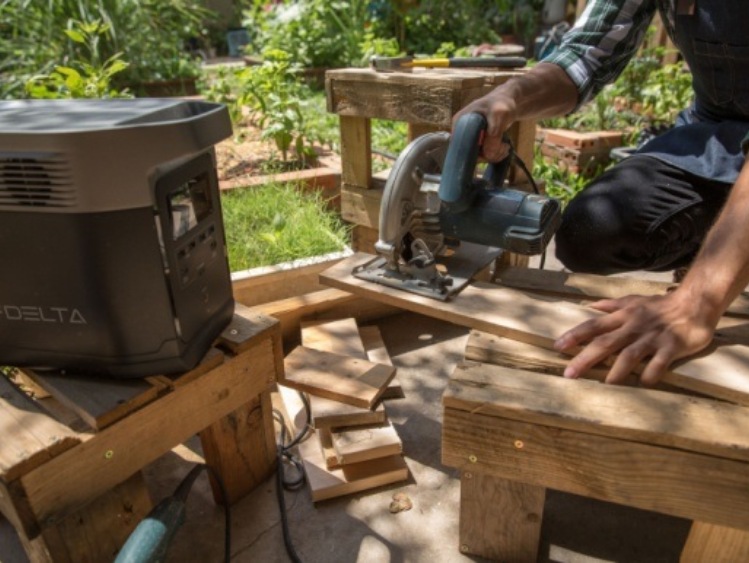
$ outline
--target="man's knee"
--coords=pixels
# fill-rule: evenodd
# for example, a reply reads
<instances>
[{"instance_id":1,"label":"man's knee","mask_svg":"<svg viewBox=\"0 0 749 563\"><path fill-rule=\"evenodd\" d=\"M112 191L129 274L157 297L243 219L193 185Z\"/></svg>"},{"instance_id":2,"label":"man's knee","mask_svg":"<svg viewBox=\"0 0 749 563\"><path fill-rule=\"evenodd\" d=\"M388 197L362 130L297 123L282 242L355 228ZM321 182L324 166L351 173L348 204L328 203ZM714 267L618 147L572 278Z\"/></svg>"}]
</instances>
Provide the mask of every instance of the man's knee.
<instances>
[{"instance_id":1,"label":"man's knee","mask_svg":"<svg viewBox=\"0 0 749 563\"><path fill-rule=\"evenodd\" d=\"M578 272L595 273L609 273L608 257L612 255L618 236L616 224L607 214L596 213L595 206L589 202L587 196L582 194L569 203L564 213L561 225L555 236L555 247L557 259L569 270Z\"/></svg>"}]
</instances>

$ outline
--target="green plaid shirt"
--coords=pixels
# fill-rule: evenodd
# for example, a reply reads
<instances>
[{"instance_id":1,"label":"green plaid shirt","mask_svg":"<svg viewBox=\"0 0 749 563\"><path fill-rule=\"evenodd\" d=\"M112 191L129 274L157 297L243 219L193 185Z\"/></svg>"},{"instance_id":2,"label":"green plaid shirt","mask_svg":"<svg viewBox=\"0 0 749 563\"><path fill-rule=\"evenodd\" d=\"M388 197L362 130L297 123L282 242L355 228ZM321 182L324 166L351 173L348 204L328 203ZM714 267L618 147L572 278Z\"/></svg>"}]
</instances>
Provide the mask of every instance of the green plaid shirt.
<instances>
[{"instance_id":1,"label":"green plaid shirt","mask_svg":"<svg viewBox=\"0 0 749 563\"><path fill-rule=\"evenodd\" d=\"M578 107L592 98L606 85L616 80L638 48L652 20L656 10L660 10L661 16L668 34L674 39L673 26L676 0L589 0L585 9L574 25L565 35L559 48L542 62L557 64L567 72L579 91Z\"/></svg>"}]
</instances>

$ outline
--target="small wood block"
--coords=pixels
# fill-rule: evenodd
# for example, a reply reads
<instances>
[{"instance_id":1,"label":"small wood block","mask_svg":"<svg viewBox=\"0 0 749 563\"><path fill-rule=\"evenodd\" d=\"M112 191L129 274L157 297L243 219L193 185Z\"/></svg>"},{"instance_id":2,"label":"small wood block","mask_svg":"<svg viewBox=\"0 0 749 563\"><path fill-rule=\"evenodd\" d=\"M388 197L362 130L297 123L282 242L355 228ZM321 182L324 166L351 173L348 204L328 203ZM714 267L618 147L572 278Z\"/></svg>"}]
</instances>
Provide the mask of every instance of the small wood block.
<instances>
[{"instance_id":1,"label":"small wood block","mask_svg":"<svg viewBox=\"0 0 749 563\"><path fill-rule=\"evenodd\" d=\"M387 420L386 409L381 401L371 408L360 407L317 396L309 395L312 414L313 426L317 428L326 428L376 424L383 423Z\"/></svg>"},{"instance_id":2,"label":"small wood block","mask_svg":"<svg viewBox=\"0 0 749 563\"><path fill-rule=\"evenodd\" d=\"M333 470L328 470L325 463L319 438L316 433L312 433L309 438L299 444L299 449L303 462L313 502L317 502L358 492L389 484L408 480L409 471L405 461L401 455L396 455L350 465Z\"/></svg>"},{"instance_id":3,"label":"small wood block","mask_svg":"<svg viewBox=\"0 0 749 563\"><path fill-rule=\"evenodd\" d=\"M285 385L327 398L370 409L374 406L395 374L395 369L391 366L373 363L368 361L330 353L299 346L284 359L285 379L281 382Z\"/></svg>"},{"instance_id":4,"label":"small wood block","mask_svg":"<svg viewBox=\"0 0 749 563\"><path fill-rule=\"evenodd\" d=\"M359 330L369 361L387 365L393 365L380 331L379 327L372 325L360 327ZM396 371L396 374L381 397L382 400L401 398L406 397Z\"/></svg>"},{"instance_id":5,"label":"small wood block","mask_svg":"<svg viewBox=\"0 0 749 563\"><path fill-rule=\"evenodd\" d=\"M306 347L360 359L367 359L365 348L359 333L359 329L355 318L347 318L333 321L303 321L301 325L302 345Z\"/></svg>"},{"instance_id":6,"label":"small wood block","mask_svg":"<svg viewBox=\"0 0 749 563\"><path fill-rule=\"evenodd\" d=\"M376 426L339 429L334 429L331 434L333 448L339 463L344 466L349 464L362 462L388 456L402 453L402 444L401 440L392 424L388 423Z\"/></svg>"},{"instance_id":7,"label":"small wood block","mask_svg":"<svg viewBox=\"0 0 749 563\"><path fill-rule=\"evenodd\" d=\"M252 347L256 341L272 331L276 326L278 321L266 315L251 311L246 307L239 305L235 307L235 313L229 325L222 331L217 340L218 344L225 346L235 354L239 354L244 351Z\"/></svg>"}]
</instances>

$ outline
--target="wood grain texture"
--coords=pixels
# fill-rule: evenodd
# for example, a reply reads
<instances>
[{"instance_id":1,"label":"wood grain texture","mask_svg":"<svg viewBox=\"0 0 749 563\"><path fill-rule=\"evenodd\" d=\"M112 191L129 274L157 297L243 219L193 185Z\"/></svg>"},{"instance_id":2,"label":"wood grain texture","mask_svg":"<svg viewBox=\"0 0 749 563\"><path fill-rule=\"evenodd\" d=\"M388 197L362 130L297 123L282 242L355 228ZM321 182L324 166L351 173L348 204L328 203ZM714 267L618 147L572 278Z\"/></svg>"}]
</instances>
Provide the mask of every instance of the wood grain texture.
<instances>
[{"instance_id":1,"label":"wood grain texture","mask_svg":"<svg viewBox=\"0 0 749 563\"><path fill-rule=\"evenodd\" d=\"M391 366L373 363L369 361L298 346L285 359L285 376L281 383L287 386L352 405L371 409L376 403L394 375L395 369Z\"/></svg>"},{"instance_id":2,"label":"wood grain texture","mask_svg":"<svg viewBox=\"0 0 749 563\"><path fill-rule=\"evenodd\" d=\"M317 434L313 432L308 439L299 444L299 450L302 457L313 503L358 492L406 480L409 474L407 465L401 455L396 455L369 461L363 463L353 464L333 470L328 470L325 463L320 442Z\"/></svg>"},{"instance_id":3,"label":"wood grain texture","mask_svg":"<svg viewBox=\"0 0 749 563\"><path fill-rule=\"evenodd\" d=\"M685 518L749 529L749 465L744 462L568 430L445 408L442 441L442 460L445 465L463 470L476 471L508 479Z\"/></svg>"},{"instance_id":4,"label":"wood grain texture","mask_svg":"<svg viewBox=\"0 0 749 563\"><path fill-rule=\"evenodd\" d=\"M356 319L351 317L332 321L305 321L301 322L302 343L305 347L359 359L368 359L364 343L360 335ZM384 423L386 419L385 406L380 402L371 408L359 407L338 401L310 394L309 399L312 413L313 427L318 428L324 428L370 424Z\"/></svg>"},{"instance_id":5,"label":"wood grain texture","mask_svg":"<svg viewBox=\"0 0 749 563\"><path fill-rule=\"evenodd\" d=\"M383 424L364 428L360 427L340 429L333 429L331 433L332 445L339 463L343 465L368 461L374 459L402 453L402 442L392 423L387 422Z\"/></svg>"},{"instance_id":6,"label":"wood grain texture","mask_svg":"<svg viewBox=\"0 0 749 563\"><path fill-rule=\"evenodd\" d=\"M209 477L215 502L219 504L232 504L260 485L273 473L276 463L276 446L274 436L272 408L269 392L264 392L204 429L199 434L206 463L218 471L222 478L227 497L223 498L222 491L211 471Z\"/></svg>"},{"instance_id":7,"label":"wood grain texture","mask_svg":"<svg viewBox=\"0 0 749 563\"><path fill-rule=\"evenodd\" d=\"M276 369L271 338L265 338L247 352L253 361L242 355L231 359L193 382L178 387L158 401L149 404L115 424L94 435L85 442L59 455L20 479L32 509L41 521L54 516L58 517L81 506L89 499L103 493L164 453L222 417L234 411L267 389L275 381Z\"/></svg>"},{"instance_id":8,"label":"wood grain texture","mask_svg":"<svg viewBox=\"0 0 749 563\"><path fill-rule=\"evenodd\" d=\"M749 561L749 531L699 522L693 522L690 532L680 557L680 563L701 563L709 561L711 563L733 563L741 561Z\"/></svg>"},{"instance_id":9,"label":"wood grain texture","mask_svg":"<svg viewBox=\"0 0 749 563\"><path fill-rule=\"evenodd\" d=\"M38 372L26 369L26 373L37 384L74 412L93 429L100 430L125 417L135 410L153 401L167 389L166 385L155 380L135 379L121 379L115 380L107 378L52 372Z\"/></svg>"},{"instance_id":10,"label":"wood grain texture","mask_svg":"<svg viewBox=\"0 0 749 563\"><path fill-rule=\"evenodd\" d=\"M649 389L604 385L594 381L572 380L487 364L464 364L455 368L443 396L443 404L447 408L511 419L535 424L610 437L749 462L749 408L716 401Z\"/></svg>"},{"instance_id":11,"label":"wood grain texture","mask_svg":"<svg viewBox=\"0 0 749 563\"><path fill-rule=\"evenodd\" d=\"M613 299L631 295L661 295L675 288L678 284L632 278L604 276L526 268L509 267L498 271L495 277L495 282L507 287L538 292L544 294L573 299L588 300ZM727 309L727 314L742 317L749 316L749 295L742 292Z\"/></svg>"},{"instance_id":12,"label":"wood grain texture","mask_svg":"<svg viewBox=\"0 0 749 563\"><path fill-rule=\"evenodd\" d=\"M550 349L558 336L579 324L602 314L598 311L558 299L529 294L499 286L477 282L468 286L451 301L443 302L355 278L351 273L354 267L372 259L370 255L356 254L322 273L321 278L326 284L365 297L460 325ZM734 344L713 348L675 364L663 378L664 382L700 393L743 404L749 404L749 347Z\"/></svg>"},{"instance_id":13,"label":"wood grain texture","mask_svg":"<svg viewBox=\"0 0 749 563\"><path fill-rule=\"evenodd\" d=\"M10 483L39 466L80 443L81 439L76 433L52 419L37 406L34 401L8 381L4 376L0 375L0 435L2 442L0 449L0 481Z\"/></svg>"},{"instance_id":14,"label":"wood grain texture","mask_svg":"<svg viewBox=\"0 0 749 563\"><path fill-rule=\"evenodd\" d=\"M366 189L370 188L372 176L371 145L371 121L366 117L341 115L340 119L341 165L341 186L352 186Z\"/></svg>"},{"instance_id":15,"label":"wood grain texture","mask_svg":"<svg viewBox=\"0 0 749 563\"><path fill-rule=\"evenodd\" d=\"M473 471L464 471L461 476L460 521L459 528L461 552L476 555L493 560L511 563L525 563L537 560L545 495L545 488L502 479Z\"/></svg>"},{"instance_id":16,"label":"wood grain texture","mask_svg":"<svg viewBox=\"0 0 749 563\"><path fill-rule=\"evenodd\" d=\"M306 347L360 359L368 359L364 344L360 335L358 326L355 318L350 317L342 319L329 321L302 321L301 328L302 345Z\"/></svg>"}]
</instances>

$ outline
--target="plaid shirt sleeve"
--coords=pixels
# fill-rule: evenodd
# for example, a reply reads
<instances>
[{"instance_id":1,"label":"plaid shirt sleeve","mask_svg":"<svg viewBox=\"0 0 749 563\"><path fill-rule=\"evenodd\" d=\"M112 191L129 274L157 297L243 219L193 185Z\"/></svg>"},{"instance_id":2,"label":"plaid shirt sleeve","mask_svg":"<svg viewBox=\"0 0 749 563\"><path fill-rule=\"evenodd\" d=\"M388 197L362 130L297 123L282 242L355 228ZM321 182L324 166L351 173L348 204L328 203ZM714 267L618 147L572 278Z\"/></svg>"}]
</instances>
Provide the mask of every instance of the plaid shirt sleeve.
<instances>
[{"instance_id":1,"label":"plaid shirt sleeve","mask_svg":"<svg viewBox=\"0 0 749 563\"><path fill-rule=\"evenodd\" d=\"M657 0L589 0L585 9L573 26L564 36L559 48L543 60L543 62L556 64L566 72L578 89L578 104L576 109L596 95L604 86L614 81L623 70L637 49L644 36L657 8Z\"/></svg>"}]
</instances>

